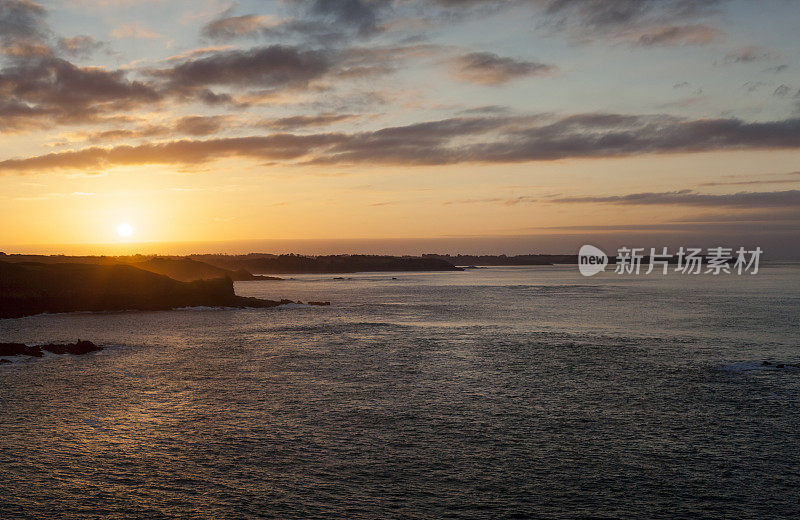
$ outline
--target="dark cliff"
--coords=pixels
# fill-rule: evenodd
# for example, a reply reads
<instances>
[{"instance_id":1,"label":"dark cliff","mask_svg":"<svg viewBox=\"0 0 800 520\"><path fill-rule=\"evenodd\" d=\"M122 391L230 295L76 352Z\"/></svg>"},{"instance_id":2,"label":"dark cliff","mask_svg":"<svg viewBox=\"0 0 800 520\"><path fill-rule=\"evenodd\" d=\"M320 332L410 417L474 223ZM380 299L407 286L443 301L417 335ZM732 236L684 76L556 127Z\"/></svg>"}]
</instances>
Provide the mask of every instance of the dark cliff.
<instances>
[{"instance_id":1,"label":"dark cliff","mask_svg":"<svg viewBox=\"0 0 800 520\"><path fill-rule=\"evenodd\" d=\"M127 265L16 263L0 262L0 317L16 317L47 312L142 310L162 310L190 306L268 307L281 304L274 301L240 297L235 295L232 281L228 278L183 282Z\"/></svg>"}]
</instances>

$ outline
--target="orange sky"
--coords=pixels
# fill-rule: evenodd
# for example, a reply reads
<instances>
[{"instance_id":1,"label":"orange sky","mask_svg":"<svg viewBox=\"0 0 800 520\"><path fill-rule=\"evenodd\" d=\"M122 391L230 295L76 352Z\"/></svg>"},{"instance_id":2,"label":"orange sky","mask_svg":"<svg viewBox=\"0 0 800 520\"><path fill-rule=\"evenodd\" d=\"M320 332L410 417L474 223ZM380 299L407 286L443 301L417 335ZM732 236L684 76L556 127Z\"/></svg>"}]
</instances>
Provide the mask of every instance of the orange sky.
<instances>
[{"instance_id":1,"label":"orange sky","mask_svg":"<svg viewBox=\"0 0 800 520\"><path fill-rule=\"evenodd\" d=\"M573 248L575 241L666 240L716 241L763 235L784 256L800 255L794 244L800 236L800 85L796 10L773 7L759 11L725 1L708 11L698 2L692 12L681 11L676 2L653 3L607 20L603 2L586 2L581 9L552 8L543 0L503 8L493 2L449 14L438 2L356 2L360 9L345 16L331 3L323 10L302 3L242 2L233 7L215 2L144 2L126 5L87 0L73 4L0 1L2 36L0 156L0 251L172 251L206 247L173 245L190 241L233 251L252 239L274 248L338 249L324 240L339 239L354 247L410 252L437 246L494 252ZM117 234L121 223L132 226L130 238ZM556 14L565 31L552 32Z\"/></svg>"}]
</instances>

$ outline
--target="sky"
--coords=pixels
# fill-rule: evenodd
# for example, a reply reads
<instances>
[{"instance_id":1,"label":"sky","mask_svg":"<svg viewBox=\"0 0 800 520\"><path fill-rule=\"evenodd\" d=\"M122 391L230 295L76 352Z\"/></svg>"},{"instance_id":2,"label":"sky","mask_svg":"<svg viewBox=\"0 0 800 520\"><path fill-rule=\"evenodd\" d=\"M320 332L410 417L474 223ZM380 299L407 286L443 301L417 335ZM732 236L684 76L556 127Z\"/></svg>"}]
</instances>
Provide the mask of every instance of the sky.
<instances>
[{"instance_id":1,"label":"sky","mask_svg":"<svg viewBox=\"0 0 800 520\"><path fill-rule=\"evenodd\" d=\"M0 0L0 250L9 252L98 253L121 252L174 253L216 251L439 253L570 253L586 242L608 247L763 247L767 258L800 258L800 0L280 0L276 1L178 0Z\"/></svg>"}]
</instances>

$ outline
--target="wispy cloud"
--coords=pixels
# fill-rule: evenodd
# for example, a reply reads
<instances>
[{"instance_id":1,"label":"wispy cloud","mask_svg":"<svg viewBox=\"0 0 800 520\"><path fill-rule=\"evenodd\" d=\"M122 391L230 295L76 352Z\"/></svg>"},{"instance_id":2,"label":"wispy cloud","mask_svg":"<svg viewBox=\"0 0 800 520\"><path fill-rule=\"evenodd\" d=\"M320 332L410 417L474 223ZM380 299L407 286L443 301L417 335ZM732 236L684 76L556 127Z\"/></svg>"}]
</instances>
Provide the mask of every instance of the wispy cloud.
<instances>
[{"instance_id":1,"label":"wispy cloud","mask_svg":"<svg viewBox=\"0 0 800 520\"><path fill-rule=\"evenodd\" d=\"M704 24L691 24L689 25L675 25L656 27L650 28L637 34L635 33L629 38L632 43L642 46L677 45L685 45L689 44L698 45L703 45L708 44L718 39L723 35L722 31Z\"/></svg>"},{"instance_id":2,"label":"wispy cloud","mask_svg":"<svg viewBox=\"0 0 800 520\"><path fill-rule=\"evenodd\" d=\"M117 39L154 39L162 37L162 35L150 29L139 22L132 22L130 23L123 24L115 28L110 32L110 36Z\"/></svg>"},{"instance_id":3,"label":"wispy cloud","mask_svg":"<svg viewBox=\"0 0 800 520\"><path fill-rule=\"evenodd\" d=\"M729 52L725 57L726 61L730 63L747 63L765 60L772 58L776 56L774 52L762 47L753 45L742 47Z\"/></svg>"},{"instance_id":4,"label":"wispy cloud","mask_svg":"<svg viewBox=\"0 0 800 520\"><path fill-rule=\"evenodd\" d=\"M558 70L556 66L542 63L515 59L506 57L501 57L495 54L486 52L473 52L453 58L450 63L455 77L462 81L486 85L501 85L516 79L532 76L551 75Z\"/></svg>"},{"instance_id":5,"label":"wispy cloud","mask_svg":"<svg viewBox=\"0 0 800 520\"><path fill-rule=\"evenodd\" d=\"M664 116L637 116L592 113L556 118L550 116L453 118L355 133L325 133L298 135L282 133L238 138L167 142L136 147L96 148L0 161L0 171L28 171L41 168L94 168L117 164L175 163L195 164L229 156L261 159L300 160L304 164L363 164L436 165L466 163L513 163L583 157L616 157L657 153L676 153L752 149L800 149L800 118L766 122L747 122L736 119L710 119L690 120Z\"/></svg>"},{"instance_id":6,"label":"wispy cloud","mask_svg":"<svg viewBox=\"0 0 800 520\"><path fill-rule=\"evenodd\" d=\"M263 15L251 15L231 16L221 17L210 22L201 29L201 34L205 37L213 40L222 41L229 41L239 38L257 36L262 29L275 22L273 18Z\"/></svg>"},{"instance_id":7,"label":"wispy cloud","mask_svg":"<svg viewBox=\"0 0 800 520\"><path fill-rule=\"evenodd\" d=\"M565 197L551 200L557 203L596 203L626 205L676 205L710 207L744 207L751 208L784 207L794 208L800 205L800 190L790 190L770 192L741 192L730 194L707 194L697 193L691 190L681 190L670 192L651 192L609 196Z\"/></svg>"}]
</instances>

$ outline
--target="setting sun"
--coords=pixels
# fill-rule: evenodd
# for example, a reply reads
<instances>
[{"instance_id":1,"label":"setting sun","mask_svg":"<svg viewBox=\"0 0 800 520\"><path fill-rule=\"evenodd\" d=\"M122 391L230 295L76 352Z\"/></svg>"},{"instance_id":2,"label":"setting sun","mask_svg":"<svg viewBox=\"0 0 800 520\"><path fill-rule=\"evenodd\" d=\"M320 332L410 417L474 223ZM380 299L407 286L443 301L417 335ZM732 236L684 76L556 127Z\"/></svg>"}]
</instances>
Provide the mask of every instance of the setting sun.
<instances>
[{"instance_id":1,"label":"setting sun","mask_svg":"<svg viewBox=\"0 0 800 520\"><path fill-rule=\"evenodd\" d=\"M121 223L116 227L117 235L121 238L130 238L133 234L134 231L132 226L127 223Z\"/></svg>"}]
</instances>

